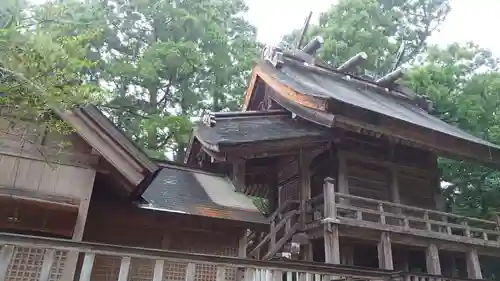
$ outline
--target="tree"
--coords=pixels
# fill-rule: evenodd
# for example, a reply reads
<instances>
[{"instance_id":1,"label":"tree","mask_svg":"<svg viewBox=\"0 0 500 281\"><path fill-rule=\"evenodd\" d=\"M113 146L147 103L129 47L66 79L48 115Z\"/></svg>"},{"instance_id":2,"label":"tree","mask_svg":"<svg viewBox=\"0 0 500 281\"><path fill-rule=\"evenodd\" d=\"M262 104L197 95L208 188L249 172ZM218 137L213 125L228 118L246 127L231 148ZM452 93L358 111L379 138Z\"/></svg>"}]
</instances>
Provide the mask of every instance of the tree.
<instances>
[{"instance_id":1,"label":"tree","mask_svg":"<svg viewBox=\"0 0 500 281\"><path fill-rule=\"evenodd\" d=\"M498 108L500 104L500 73L496 72L499 62L489 50L483 49L476 45L470 43L465 45L453 44L444 49L436 47L429 48L425 59L420 66L414 68L406 76L406 82L409 87L433 101L433 107L432 114L477 136L495 143L500 143L500 112ZM445 189L445 194L449 211L467 216L487 218L491 219L500 208L500 172L474 164L442 158L439 163L443 180L453 184Z\"/></svg>"},{"instance_id":2,"label":"tree","mask_svg":"<svg viewBox=\"0 0 500 281\"><path fill-rule=\"evenodd\" d=\"M258 55L255 40L255 29L242 18L242 13L247 9L242 0L205 1L193 0L184 1L170 0L131 0L129 1L110 1L104 4L108 26L105 31L106 37L98 47L100 55L106 62L98 72L99 79L112 87L113 99L105 106L119 126L154 157L164 158L167 152L173 153L176 159L182 161L192 126L192 116L200 115L202 110L236 109L240 102L253 59Z\"/></svg>"},{"instance_id":3,"label":"tree","mask_svg":"<svg viewBox=\"0 0 500 281\"><path fill-rule=\"evenodd\" d=\"M333 65L338 65L360 52L365 52L368 56L367 62L364 64L364 68L372 72L383 74L395 66L412 61L422 52L427 45L426 41L431 34L446 17L450 9L448 0L414 0L410 1L398 0L341 0L326 12L321 14L318 25L311 25L306 37L306 41L315 36L320 36L325 39L325 43L319 51L318 56ZM300 32L296 30L283 38L285 45L295 42ZM404 51L400 61L396 62L396 55L402 43L404 47Z\"/></svg>"},{"instance_id":4,"label":"tree","mask_svg":"<svg viewBox=\"0 0 500 281\"><path fill-rule=\"evenodd\" d=\"M87 83L86 70L95 63L87 59L87 54L89 50L88 42L100 36L100 30L97 23L71 17L74 7L70 5L56 5L28 6L25 2L12 0L2 3L0 22L0 99L3 117L28 119L47 124L50 130L68 131L68 128L59 120L52 117L54 108L63 110L74 106L97 100L103 95L101 89L92 84ZM69 15L66 20L60 18L64 14ZM90 13L98 11L89 10Z\"/></svg>"}]
</instances>

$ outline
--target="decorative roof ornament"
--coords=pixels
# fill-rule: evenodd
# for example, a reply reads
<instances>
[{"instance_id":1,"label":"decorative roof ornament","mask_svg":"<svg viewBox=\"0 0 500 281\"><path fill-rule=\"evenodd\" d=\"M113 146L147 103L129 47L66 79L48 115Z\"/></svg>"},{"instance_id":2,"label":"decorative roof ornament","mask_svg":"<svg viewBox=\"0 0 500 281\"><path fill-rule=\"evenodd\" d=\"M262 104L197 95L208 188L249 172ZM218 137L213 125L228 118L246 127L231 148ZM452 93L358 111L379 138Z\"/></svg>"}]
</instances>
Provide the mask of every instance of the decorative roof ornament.
<instances>
[{"instance_id":1,"label":"decorative roof ornament","mask_svg":"<svg viewBox=\"0 0 500 281\"><path fill-rule=\"evenodd\" d=\"M211 113L205 113L202 118L202 123L207 126L210 127L214 127L216 124L215 116Z\"/></svg>"},{"instance_id":2,"label":"decorative roof ornament","mask_svg":"<svg viewBox=\"0 0 500 281\"><path fill-rule=\"evenodd\" d=\"M404 76L405 72L404 69L400 68L399 68L387 74L380 78L375 81L378 85L386 87L390 87L391 86L399 79Z\"/></svg>"},{"instance_id":3,"label":"decorative roof ornament","mask_svg":"<svg viewBox=\"0 0 500 281\"><path fill-rule=\"evenodd\" d=\"M337 71L346 72L355 72L358 66L362 66L360 65L365 62L368 57L366 53L364 52L360 52L348 60L337 67Z\"/></svg>"},{"instance_id":4,"label":"decorative roof ornament","mask_svg":"<svg viewBox=\"0 0 500 281\"><path fill-rule=\"evenodd\" d=\"M283 53L281 49L270 45L266 45L263 50L262 55L262 59L269 62L276 68L278 68L282 66L284 62L283 61Z\"/></svg>"},{"instance_id":5,"label":"decorative roof ornament","mask_svg":"<svg viewBox=\"0 0 500 281\"><path fill-rule=\"evenodd\" d=\"M324 41L323 37L319 36L315 36L307 45L302 48L302 51L310 55L314 55L321 47L323 45Z\"/></svg>"},{"instance_id":6,"label":"decorative roof ornament","mask_svg":"<svg viewBox=\"0 0 500 281\"><path fill-rule=\"evenodd\" d=\"M393 61L391 72L395 71L398 68L401 63L406 50L405 43L406 42L402 41L398 50L398 52L396 56L394 63Z\"/></svg>"}]
</instances>

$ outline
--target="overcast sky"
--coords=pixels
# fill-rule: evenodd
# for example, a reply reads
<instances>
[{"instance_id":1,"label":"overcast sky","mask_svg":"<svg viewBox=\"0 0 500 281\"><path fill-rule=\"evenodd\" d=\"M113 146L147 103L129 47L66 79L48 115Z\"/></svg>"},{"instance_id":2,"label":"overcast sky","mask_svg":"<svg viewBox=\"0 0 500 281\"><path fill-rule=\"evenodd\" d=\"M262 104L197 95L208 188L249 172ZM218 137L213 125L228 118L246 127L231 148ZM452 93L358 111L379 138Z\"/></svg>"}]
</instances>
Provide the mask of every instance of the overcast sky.
<instances>
[{"instance_id":1,"label":"overcast sky","mask_svg":"<svg viewBox=\"0 0 500 281\"><path fill-rule=\"evenodd\" d=\"M441 26L440 31L435 33L431 39L431 43L440 44L447 44L455 42L463 42L472 41L484 47L489 48L494 51L496 55L500 55L500 38L498 30L500 26L500 0L451 0L452 10L444 24ZM313 12L313 20L317 20L319 13L326 10L337 2L336 0L246 0L249 7L248 20L258 28L258 40L264 43L275 44L279 42L281 36L296 28L301 28L306 17L310 10ZM31 0L31 2L40 3L47 0Z\"/></svg>"},{"instance_id":2,"label":"overcast sky","mask_svg":"<svg viewBox=\"0 0 500 281\"><path fill-rule=\"evenodd\" d=\"M498 30L500 26L500 0L452 0L451 4L452 10L444 24L441 26L440 31L435 33L431 39L431 43L440 44L447 44L455 42L463 42L472 41L484 47L492 49L496 55L500 55L500 38ZM275 44L280 41L281 36L296 28L301 28L306 17L310 10L313 12L313 20L316 20L320 12L325 11L332 5L336 3L336 0L246 0L250 8L247 19L258 28L258 40L266 43Z\"/></svg>"}]
</instances>

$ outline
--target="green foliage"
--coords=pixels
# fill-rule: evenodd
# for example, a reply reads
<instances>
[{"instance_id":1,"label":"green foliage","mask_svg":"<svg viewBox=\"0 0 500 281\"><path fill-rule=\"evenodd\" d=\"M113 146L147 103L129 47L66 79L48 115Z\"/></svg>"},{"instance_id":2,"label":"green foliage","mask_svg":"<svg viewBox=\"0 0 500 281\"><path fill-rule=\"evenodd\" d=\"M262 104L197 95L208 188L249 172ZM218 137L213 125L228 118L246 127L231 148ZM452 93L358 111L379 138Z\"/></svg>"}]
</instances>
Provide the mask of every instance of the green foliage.
<instances>
[{"instance_id":1,"label":"green foliage","mask_svg":"<svg viewBox=\"0 0 500 281\"><path fill-rule=\"evenodd\" d=\"M251 199L253 203L262 214L267 217L267 216L271 215L269 213L268 200L266 199L255 197Z\"/></svg>"},{"instance_id":2,"label":"green foliage","mask_svg":"<svg viewBox=\"0 0 500 281\"><path fill-rule=\"evenodd\" d=\"M500 83L500 74L496 71L499 60L492 56L491 52L470 43L465 45L453 44L444 49L434 47L429 49L426 59L420 66L413 69L406 77L406 83L418 92L427 96L435 104L432 114L477 136L495 143L500 143ZM500 172L470 163L461 162L447 159L440 159L440 164L442 179L451 183L445 190L449 210L461 214L474 217L491 218L500 210Z\"/></svg>"},{"instance_id":3,"label":"green foliage","mask_svg":"<svg viewBox=\"0 0 500 281\"><path fill-rule=\"evenodd\" d=\"M128 1L110 1L103 5L102 10L106 11L105 20L111 23L105 30L106 38L94 45L105 62L93 73L99 80L108 83L112 89L111 99L105 107L120 127L155 157L164 158L167 152L173 154L176 159L182 160L192 127L192 116L197 116L204 110L215 110L237 109L240 105L252 61L257 57L257 47L254 28L241 17L246 8L242 0L205 1L193 0L184 1L170 0L133 0Z\"/></svg>"},{"instance_id":4,"label":"green foliage","mask_svg":"<svg viewBox=\"0 0 500 281\"><path fill-rule=\"evenodd\" d=\"M411 61L426 47L426 40L445 18L449 11L449 4L447 0L414 0L410 1L398 0L342 0L320 16L319 25L311 25L306 36L306 41L315 36L323 36L325 42L318 55L323 59L333 65L338 65L360 52L365 52L369 56L364 66L367 70L381 74L386 72L393 67L399 47L403 42L405 47L403 56L399 64ZM283 38L285 45L294 43L300 33L297 29Z\"/></svg>"},{"instance_id":5,"label":"green foliage","mask_svg":"<svg viewBox=\"0 0 500 281\"><path fill-rule=\"evenodd\" d=\"M86 69L93 67L95 63L87 59L89 48L88 42L100 37L101 31L98 25L91 22L85 22L73 17L74 7L70 4L57 6L49 4L41 6L27 6L24 2L12 0L2 4L0 23L0 88L2 108L2 113L17 118L25 118L47 123L51 129L65 132L68 128L58 120L52 117L52 109L57 108L64 110L75 105L97 100L101 97L102 90L95 85L87 82ZM88 13L96 12L89 9Z\"/></svg>"}]
</instances>

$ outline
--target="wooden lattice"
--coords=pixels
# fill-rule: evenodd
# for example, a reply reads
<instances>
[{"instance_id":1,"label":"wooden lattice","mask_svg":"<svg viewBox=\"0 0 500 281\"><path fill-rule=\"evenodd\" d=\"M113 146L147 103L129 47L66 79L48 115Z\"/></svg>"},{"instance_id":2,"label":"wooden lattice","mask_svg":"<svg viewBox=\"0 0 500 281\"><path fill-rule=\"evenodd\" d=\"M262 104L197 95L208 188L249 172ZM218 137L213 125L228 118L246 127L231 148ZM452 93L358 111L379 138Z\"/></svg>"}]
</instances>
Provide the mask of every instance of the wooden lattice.
<instances>
[{"instance_id":1,"label":"wooden lattice","mask_svg":"<svg viewBox=\"0 0 500 281\"><path fill-rule=\"evenodd\" d=\"M97 255L94 261L94 265L92 271L92 280L101 281L116 281L118 277L121 261L122 260L118 257L103 256Z\"/></svg>"},{"instance_id":2,"label":"wooden lattice","mask_svg":"<svg viewBox=\"0 0 500 281\"><path fill-rule=\"evenodd\" d=\"M168 248L172 250L199 253L229 256L237 256L238 252L238 244L237 237L231 234L227 235L186 231L182 231L174 234L170 237L172 242ZM117 257L105 256L98 255L95 260L92 275L92 281L116 281L119 274L121 258ZM154 260L144 259L132 259L129 275L129 281L147 281L152 280L154 265ZM165 281L184 281L186 276L187 263L183 263L171 261L166 261L165 263L163 276ZM195 271L195 281L215 281L217 269L214 265L196 264ZM236 278L236 269L229 267L226 271L226 281L234 281ZM133 246L141 246L139 242Z\"/></svg>"},{"instance_id":3,"label":"wooden lattice","mask_svg":"<svg viewBox=\"0 0 500 281\"><path fill-rule=\"evenodd\" d=\"M129 277L129 281L151 281L153 278L154 264L154 260L144 259L132 259L131 262L131 267Z\"/></svg>"},{"instance_id":4,"label":"wooden lattice","mask_svg":"<svg viewBox=\"0 0 500 281\"><path fill-rule=\"evenodd\" d=\"M11 261L9 267L6 281L37 281L40 274L44 258L45 250L39 249L20 247L16 247ZM66 258L66 252L57 251L55 257L54 263L51 270L50 281L57 281L61 278L64 265Z\"/></svg>"}]
</instances>

